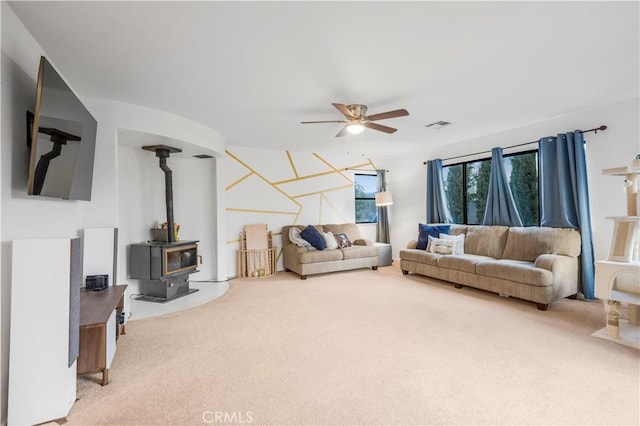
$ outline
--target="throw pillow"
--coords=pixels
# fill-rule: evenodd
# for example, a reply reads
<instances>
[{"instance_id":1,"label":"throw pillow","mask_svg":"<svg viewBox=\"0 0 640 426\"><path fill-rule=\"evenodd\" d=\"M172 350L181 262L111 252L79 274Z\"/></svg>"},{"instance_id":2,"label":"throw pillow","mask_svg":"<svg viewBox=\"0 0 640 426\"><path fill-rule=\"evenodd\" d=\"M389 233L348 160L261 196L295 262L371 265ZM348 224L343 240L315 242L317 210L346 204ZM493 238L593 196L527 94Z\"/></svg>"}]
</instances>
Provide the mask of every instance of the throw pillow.
<instances>
[{"instance_id":1,"label":"throw pillow","mask_svg":"<svg viewBox=\"0 0 640 426\"><path fill-rule=\"evenodd\" d=\"M464 254L464 248L465 234L452 235L441 233L438 238L448 240L454 242L454 250L453 254L457 255Z\"/></svg>"},{"instance_id":2,"label":"throw pillow","mask_svg":"<svg viewBox=\"0 0 640 426\"><path fill-rule=\"evenodd\" d=\"M293 227L289 229L289 240L293 243L299 247L311 247L311 244L300 236L300 232L299 228Z\"/></svg>"},{"instance_id":3,"label":"throw pillow","mask_svg":"<svg viewBox=\"0 0 640 426\"><path fill-rule=\"evenodd\" d=\"M325 240L326 248L329 249L334 249L338 248L338 245L336 239L333 234L332 232L324 232L322 234Z\"/></svg>"},{"instance_id":4,"label":"throw pillow","mask_svg":"<svg viewBox=\"0 0 640 426\"><path fill-rule=\"evenodd\" d=\"M335 234L335 240L336 238L338 248L342 248L351 247L351 242L347 236L343 233L337 233L339 234Z\"/></svg>"},{"instance_id":5,"label":"throw pillow","mask_svg":"<svg viewBox=\"0 0 640 426\"><path fill-rule=\"evenodd\" d=\"M309 224L300 234L303 239L307 241L314 247L319 250L323 250L326 248L326 244L324 238L316 228Z\"/></svg>"},{"instance_id":6,"label":"throw pillow","mask_svg":"<svg viewBox=\"0 0 640 426\"><path fill-rule=\"evenodd\" d=\"M427 251L434 253L446 255L450 255L454 253L454 241L437 238L435 238L429 235L428 238L429 241Z\"/></svg>"},{"instance_id":7,"label":"throw pillow","mask_svg":"<svg viewBox=\"0 0 640 426\"><path fill-rule=\"evenodd\" d=\"M431 236L434 238L439 238L440 233L449 234L451 225L428 225L419 223L419 231L418 240L416 246L417 249L425 250L427 247L429 241L427 236Z\"/></svg>"}]
</instances>

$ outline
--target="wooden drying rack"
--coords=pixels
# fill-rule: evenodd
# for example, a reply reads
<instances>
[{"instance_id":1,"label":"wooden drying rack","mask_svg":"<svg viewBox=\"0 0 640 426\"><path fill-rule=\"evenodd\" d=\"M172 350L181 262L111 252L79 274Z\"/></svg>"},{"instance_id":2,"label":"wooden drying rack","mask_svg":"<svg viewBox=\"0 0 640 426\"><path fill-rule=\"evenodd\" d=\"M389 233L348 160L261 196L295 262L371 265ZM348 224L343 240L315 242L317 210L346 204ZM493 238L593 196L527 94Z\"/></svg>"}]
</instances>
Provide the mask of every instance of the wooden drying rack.
<instances>
[{"instance_id":1,"label":"wooden drying rack","mask_svg":"<svg viewBox=\"0 0 640 426\"><path fill-rule=\"evenodd\" d=\"M238 251L238 257L237 261L239 277L251 277L262 278L272 276L276 273L276 248L273 244L272 235L271 231L266 231L266 226L265 224L266 240L266 248L248 248L247 241L247 227L244 232L240 232L240 248Z\"/></svg>"}]
</instances>

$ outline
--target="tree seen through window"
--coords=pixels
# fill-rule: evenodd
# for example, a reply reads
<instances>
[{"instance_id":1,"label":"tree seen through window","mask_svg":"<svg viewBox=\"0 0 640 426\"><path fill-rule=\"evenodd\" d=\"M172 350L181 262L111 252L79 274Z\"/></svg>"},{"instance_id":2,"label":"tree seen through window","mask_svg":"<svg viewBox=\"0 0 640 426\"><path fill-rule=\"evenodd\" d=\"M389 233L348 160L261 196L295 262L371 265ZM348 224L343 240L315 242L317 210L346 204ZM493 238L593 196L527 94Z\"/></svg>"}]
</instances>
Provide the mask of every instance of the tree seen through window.
<instances>
[{"instance_id":1,"label":"tree seen through window","mask_svg":"<svg viewBox=\"0 0 640 426\"><path fill-rule=\"evenodd\" d=\"M356 174L354 177L355 207L355 215L356 223L377 223L377 208L375 204L375 195L377 191L377 175L361 174Z\"/></svg>"},{"instance_id":2,"label":"tree seen through window","mask_svg":"<svg viewBox=\"0 0 640 426\"><path fill-rule=\"evenodd\" d=\"M454 223L465 224L481 224L486 206L491 170L491 159L487 159L456 164L443 167L443 179L447 203ZM539 226L538 158L537 151L507 155L503 159L510 187L518 210L524 226Z\"/></svg>"}]
</instances>

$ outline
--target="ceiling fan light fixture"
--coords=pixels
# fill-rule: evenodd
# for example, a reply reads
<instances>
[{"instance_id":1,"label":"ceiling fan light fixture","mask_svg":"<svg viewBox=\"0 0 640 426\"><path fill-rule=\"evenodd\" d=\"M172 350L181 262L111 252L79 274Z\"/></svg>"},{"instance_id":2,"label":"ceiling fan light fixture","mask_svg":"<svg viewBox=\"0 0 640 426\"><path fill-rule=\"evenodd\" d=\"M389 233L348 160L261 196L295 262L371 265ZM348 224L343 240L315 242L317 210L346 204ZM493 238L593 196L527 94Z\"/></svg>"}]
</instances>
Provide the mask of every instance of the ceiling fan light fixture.
<instances>
[{"instance_id":1,"label":"ceiling fan light fixture","mask_svg":"<svg viewBox=\"0 0 640 426\"><path fill-rule=\"evenodd\" d=\"M349 123L347 126L347 130L350 134L354 134L354 135L362 133L364 131L365 127L361 122L357 121L355 122Z\"/></svg>"}]
</instances>

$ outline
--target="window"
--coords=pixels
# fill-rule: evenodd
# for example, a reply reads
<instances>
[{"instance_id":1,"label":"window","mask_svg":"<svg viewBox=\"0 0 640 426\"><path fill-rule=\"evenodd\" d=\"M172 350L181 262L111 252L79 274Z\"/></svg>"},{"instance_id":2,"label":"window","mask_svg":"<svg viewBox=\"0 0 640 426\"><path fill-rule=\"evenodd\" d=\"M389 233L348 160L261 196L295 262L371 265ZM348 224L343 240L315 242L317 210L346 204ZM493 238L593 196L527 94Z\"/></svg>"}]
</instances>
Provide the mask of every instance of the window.
<instances>
[{"instance_id":1,"label":"window","mask_svg":"<svg viewBox=\"0 0 640 426\"><path fill-rule=\"evenodd\" d=\"M449 210L453 218L454 223L465 224L465 217L464 213L465 207L465 197L463 173L464 169L463 164L451 165L443 168L443 179L446 198Z\"/></svg>"},{"instance_id":2,"label":"window","mask_svg":"<svg viewBox=\"0 0 640 426\"><path fill-rule=\"evenodd\" d=\"M443 179L447 203L455 224L481 224L484 213L488 192L491 167L491 158L450 165L443 167ZM524 226L539 226L538 157L537 151L528 151L523 153L505 155L503 159L512 194Z\"/></svg>"},{"instance_id":3,"label":"window","mask_svg":"<svg viewBox=\"0 0 640 426\"><path fill-rule=\"evenodd\" d=\"M488 193L491 170L491 160L483 160L466 164L466 202L467 224L481 224L484 215Z\"/></svg>"},{"instance_id":4,"label":"window","mask_svg":"<svg viewBox=\"0 0 640 426\"><path fill-rule=\"evenodd\" d=\"M538 226L540 221L539 217L538 156L537 151L521 154L508 156L504 158L509 183L516 205L524 226Z\"/></svg>"},{"instance_id":5,"label":"window","mask_svg":"<svg viewBox=\"0 0 640 426\"><path fill-rule=\"evenodd\" d=\"M375 202L375 195L377 191L377 175L361 174L355 174L355 213L356 223L377 223L377 208Z\"/></svg>"}]
</instances>

